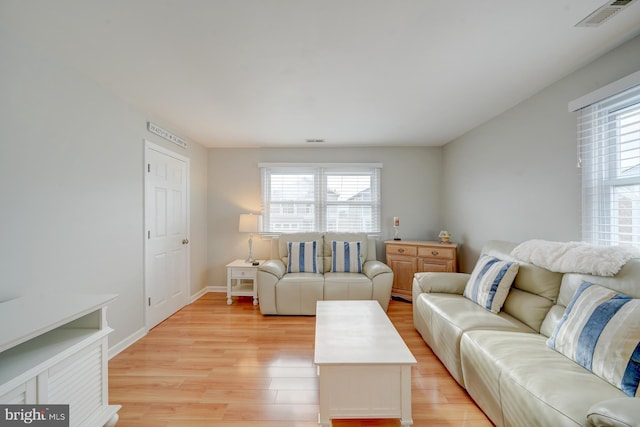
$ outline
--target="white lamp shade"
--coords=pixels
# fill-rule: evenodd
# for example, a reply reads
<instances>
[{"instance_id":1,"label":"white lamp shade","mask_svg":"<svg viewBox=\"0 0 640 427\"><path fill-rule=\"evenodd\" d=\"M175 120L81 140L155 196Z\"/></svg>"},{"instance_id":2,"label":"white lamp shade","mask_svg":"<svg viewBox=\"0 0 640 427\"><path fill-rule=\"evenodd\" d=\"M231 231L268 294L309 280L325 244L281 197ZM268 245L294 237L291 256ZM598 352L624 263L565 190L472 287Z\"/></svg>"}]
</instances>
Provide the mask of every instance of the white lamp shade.
<instances>
[{"instance_id":1,"label":"white lamp shade","mask_svg":"<svg viewBox=\"0 0 640 427\"><path fill-rule=\"evenodd\" d=\"M239 232L253 233L260 231L260 223L261 217L260 215L246 214L241 214L239 222Z\"/></svg>"}]
</instances>

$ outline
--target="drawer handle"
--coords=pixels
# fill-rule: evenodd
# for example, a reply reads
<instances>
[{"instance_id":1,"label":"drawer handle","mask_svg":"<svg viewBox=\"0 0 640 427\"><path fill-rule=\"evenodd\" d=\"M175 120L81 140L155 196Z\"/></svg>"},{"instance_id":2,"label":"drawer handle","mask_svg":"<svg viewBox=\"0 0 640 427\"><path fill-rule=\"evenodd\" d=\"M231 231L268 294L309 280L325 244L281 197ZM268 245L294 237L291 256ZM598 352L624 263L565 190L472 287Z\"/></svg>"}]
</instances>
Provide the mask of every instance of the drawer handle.
<instances>
[{"instance_id":1,"label":"drawer handle","mask_svg":"<svg viewBox=\"0 0 640 427\"><path fill-rule=\"evenodd\" d=\"M436 256L440 253L436 250L434 250L430 253L434 256Z\"/></svg>"},{"instance_id":2,"label":"drawer handle","mask_svg":"<svg viewBox=\"0 0 640 427\"><path fill-rule=\"evenodd\" d=\"M404 248L399 248L398 251L400 253L404 253Z\"/></svg>"}]
</instances>

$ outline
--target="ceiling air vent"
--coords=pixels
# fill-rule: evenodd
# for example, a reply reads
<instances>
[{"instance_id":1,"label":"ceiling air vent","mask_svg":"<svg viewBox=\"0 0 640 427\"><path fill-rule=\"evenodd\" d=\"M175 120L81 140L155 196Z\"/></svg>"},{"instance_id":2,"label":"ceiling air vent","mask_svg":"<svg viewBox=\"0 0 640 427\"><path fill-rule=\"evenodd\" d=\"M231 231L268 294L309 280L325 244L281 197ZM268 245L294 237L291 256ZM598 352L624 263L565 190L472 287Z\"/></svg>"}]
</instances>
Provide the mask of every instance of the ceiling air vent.
<instances>
[{"instance_id":1,"label":"ceiling air vent","mask_svg":"<svg viewBox=\"0 0 640 427\"><path fill-rule=\"evenodd\" d=\"M610 1L590 14L576 25L576 27L595 27L600 25L622 10L635 0L617 0L615 1Z\"/></svg>"}]
</instances>

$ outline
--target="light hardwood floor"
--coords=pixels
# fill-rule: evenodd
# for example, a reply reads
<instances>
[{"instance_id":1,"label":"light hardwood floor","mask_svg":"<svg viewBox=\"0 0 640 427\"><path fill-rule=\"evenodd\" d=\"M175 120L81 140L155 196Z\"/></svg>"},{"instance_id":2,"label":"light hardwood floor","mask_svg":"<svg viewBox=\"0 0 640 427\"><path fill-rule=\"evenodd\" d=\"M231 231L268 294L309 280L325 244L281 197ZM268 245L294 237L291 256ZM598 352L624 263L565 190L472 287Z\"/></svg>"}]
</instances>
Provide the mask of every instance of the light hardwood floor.
<instances>
[{"instance_id":1,"label":"light hardwood floor","mask_svg":"<svg viewBox=\"0 0 640 427\"><path fill-rule=\"evenodd\" d=\"M122 405L118 427L193 427L216 426L243 427L317 427L318 401L318 383L313 362L315 317L295 316L263 316L250 298L235 297L233 305L227 306L224 293L209 293L151 330L146 336L109 361L109 403ZM412 368L412 405L414 426L488 426L492 425L463 390L449 375L413 327L411 303L391 300L388 315L418 361L418 365ZM399 426L399 420L333 420L332 427L381 426Z\"/></svg>"}]
</instances>

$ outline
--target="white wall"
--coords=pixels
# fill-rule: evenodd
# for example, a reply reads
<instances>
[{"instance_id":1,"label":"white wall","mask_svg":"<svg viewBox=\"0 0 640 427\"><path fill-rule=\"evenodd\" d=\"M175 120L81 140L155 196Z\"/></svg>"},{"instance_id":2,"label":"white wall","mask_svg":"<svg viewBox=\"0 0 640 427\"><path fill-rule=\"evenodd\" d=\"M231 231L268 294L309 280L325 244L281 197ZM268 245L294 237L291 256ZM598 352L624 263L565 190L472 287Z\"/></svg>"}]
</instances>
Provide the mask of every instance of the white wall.
<instances>
[{"instance_id":1,"label":"white wall","mask_svg":"<svg viewBox=\"0 0 640 427\"><path fill-rule=\"evenodd\" d=\"M441 195L442 153L441 148L420 147L416 148L308 148L286 149L226 149L218 148L209 150L209 261L211 286L224 286L226 278L224 265L236 258L246 258L248 253L247 235L238 232L239 214L251 212L259 213L261 209L260 176L258 162L378 162L383 164L381 183L383 229L377 249L378 258L384 260L384 254L382 241L393 238L392 218L399 215L401 222L401 238L406 239L437 239L437 234L443 225L440 216ZM270 253L270 242L254 237L254 258L267 258Z\"/></svg>"},{"instance_id":2,"label":"white wall","mask_svg":"<svg viewBox=\"0 0 640 427\"><path fill-rule=\"evenodd\" d=\"M206 285L206 219L207 151L193 142L186 151L147 132L145 123L151 119L114 96L108 91L50 57L34 51L0 31L0 227L0 301L35 292L57 292L115 293L120 296L108 309L108 322L116 330L109 339L112 346L144 328L143 246L143 138L153 141L191 157L191 215L192 295Z\"/></svg>"},{"instance_id":3,"label":"white wall","mask_svg":"<svg viewBox=\"0 0 640 427\"><path fill-rule=\"evenodd\" d=\"M581 196L580 172L576 165L576 114L567 111L568 102L640 69L640 36L632 40L552 85L492 120L444 146L444 206L443 215L452 232L462 244L460 260L462 271L471 271L485 241L492 239L501 239L517 242L534 238L553 240L580 240Z\"/></svg>"}]
</instances>

